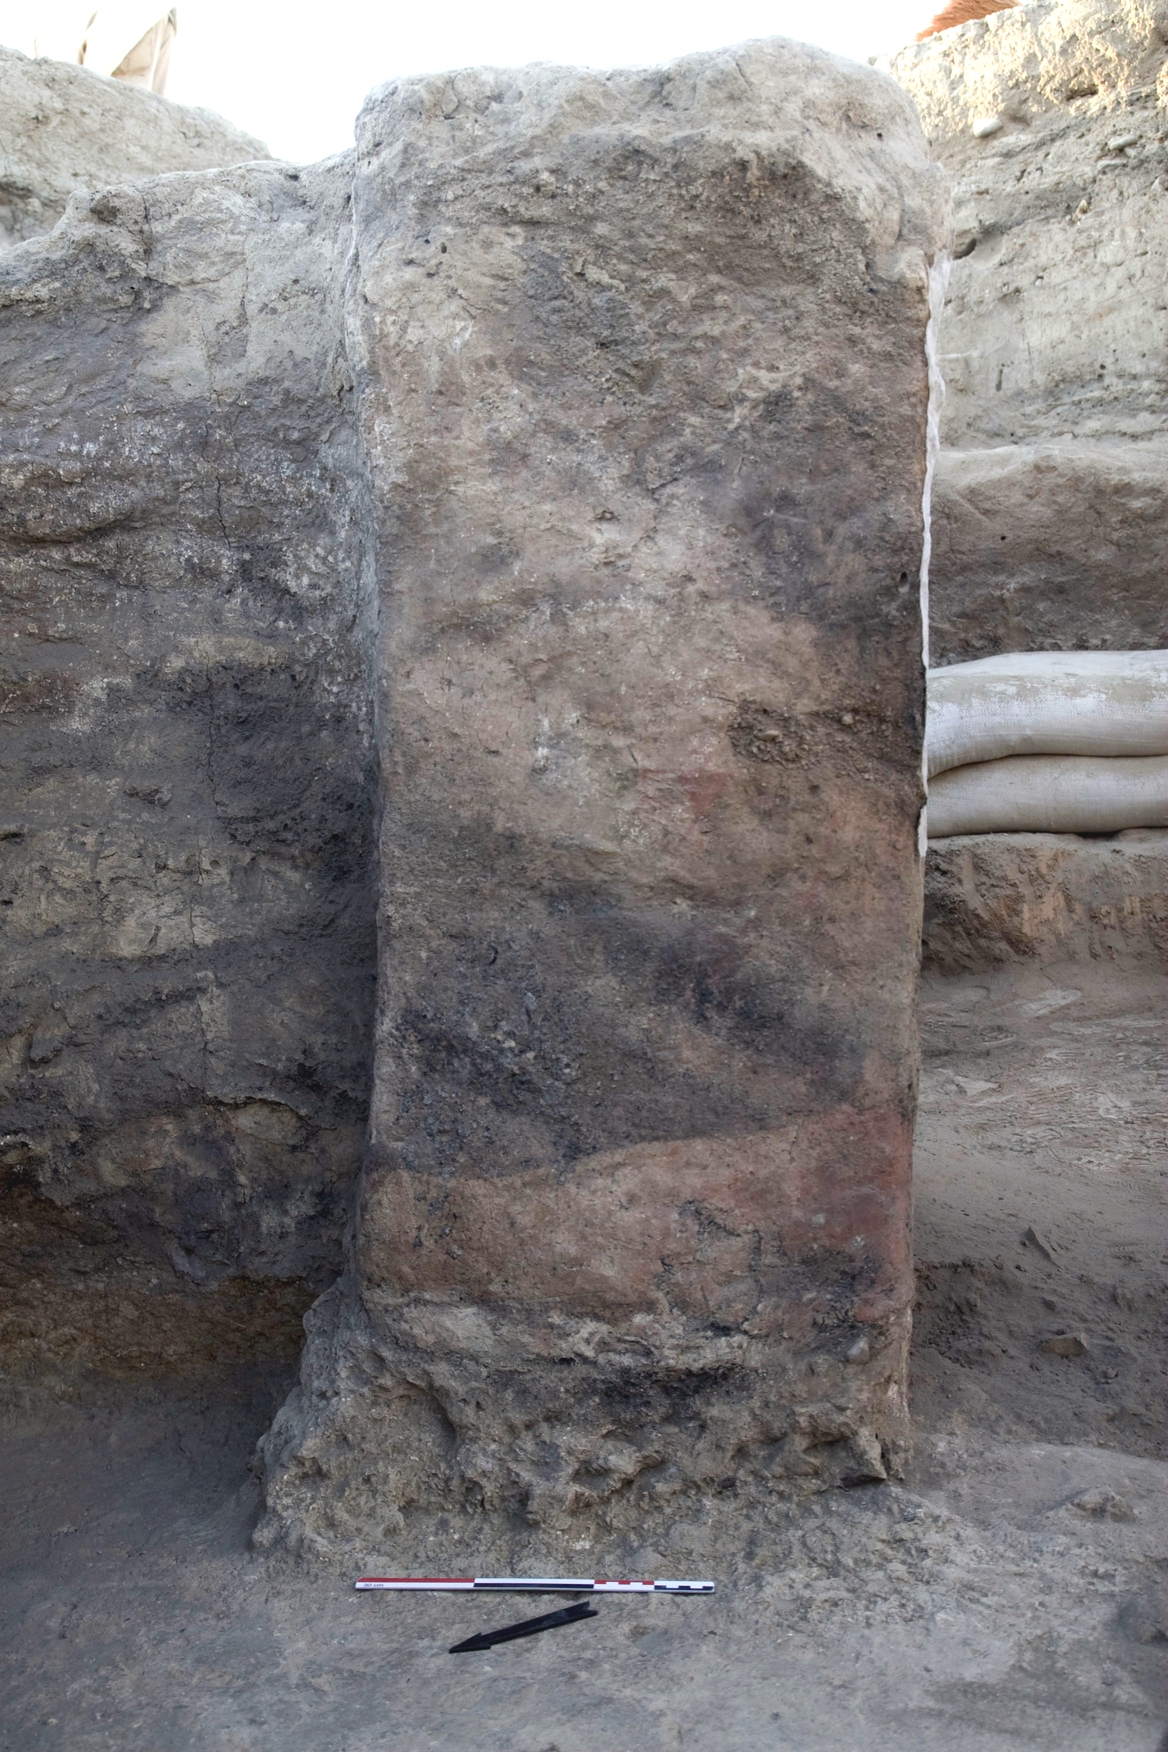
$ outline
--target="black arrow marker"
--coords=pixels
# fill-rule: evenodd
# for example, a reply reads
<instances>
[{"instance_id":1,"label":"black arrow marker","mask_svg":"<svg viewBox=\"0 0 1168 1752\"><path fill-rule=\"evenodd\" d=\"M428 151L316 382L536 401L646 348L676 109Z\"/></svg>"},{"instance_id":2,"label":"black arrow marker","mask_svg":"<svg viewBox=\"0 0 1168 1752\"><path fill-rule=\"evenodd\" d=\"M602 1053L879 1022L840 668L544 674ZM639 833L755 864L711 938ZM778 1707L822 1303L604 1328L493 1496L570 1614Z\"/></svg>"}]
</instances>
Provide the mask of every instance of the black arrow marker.
<instances>
[{"instance_id":1,"label":"black arrow marker","mask_svg":"<svg viewBox=\"0 0 1168 1752\"><path fill-rule=\"evenodd\" d=\"M598 1616L598 1611L581 1601L569 1607L523 1621L500 1629L477 1634L452 1647L450 1653L473 1652L487 1650L496 1644L537 1634L543 1631Z\"/></svg>"}]
</instances>

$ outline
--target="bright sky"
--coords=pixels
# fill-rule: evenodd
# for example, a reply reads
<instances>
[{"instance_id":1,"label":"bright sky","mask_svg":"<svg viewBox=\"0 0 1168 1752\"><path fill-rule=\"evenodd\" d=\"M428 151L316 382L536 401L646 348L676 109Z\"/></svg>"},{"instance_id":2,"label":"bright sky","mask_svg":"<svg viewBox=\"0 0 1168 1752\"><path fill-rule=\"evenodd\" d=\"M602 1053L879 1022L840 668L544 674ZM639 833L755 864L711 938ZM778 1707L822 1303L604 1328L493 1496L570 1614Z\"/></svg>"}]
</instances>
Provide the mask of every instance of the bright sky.
<instances>
[{"instance_id":1,"label":"bright sky","mask_svg":"<svg viewBox=\"0 0 1168 1752\"><path fill-rule=\"evenodd\" d=\"M179 27L166 95L179 102L209 107L265 141L275 155L308 162L350 146L353 120L367 90L395 76L479 65L512 66L539 60L599 67L652 64L755 37L785 34L859 60L890 51L909 41L941 4L941 0L725 0L713 5L685 0L577 0L575 4L534 4L532 0L442 0L441 4L390 5L372 0L334 0L328 5L289 0L177 0ZM37 14L51 10L51 0L0 0L0 41L29 53Z\"/></svg>"}]
</instances>

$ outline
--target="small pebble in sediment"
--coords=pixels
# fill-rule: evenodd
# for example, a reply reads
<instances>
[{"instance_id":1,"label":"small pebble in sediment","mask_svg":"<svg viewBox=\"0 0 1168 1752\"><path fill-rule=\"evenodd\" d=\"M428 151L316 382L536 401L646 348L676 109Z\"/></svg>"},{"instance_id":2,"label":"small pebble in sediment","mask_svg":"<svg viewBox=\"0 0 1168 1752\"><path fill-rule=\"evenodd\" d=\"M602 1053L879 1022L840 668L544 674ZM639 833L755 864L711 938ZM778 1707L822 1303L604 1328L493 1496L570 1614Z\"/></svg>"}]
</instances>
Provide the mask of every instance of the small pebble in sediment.
<instances>
[{"instance_id":1,"label":"small pebble in sediment","mask_svg":"<svg viewBox=\"0 0 1168 1752\"><path fill-rule=\"evenodd\" d=\"M1085 1334L1058 1334L1046 1340L1039 1348L1044 1352L1066 1358L1072 1358L1086 1354L1089 1349L1089 1344Z\"/></svg>"},{"instance_id":2,"label":"small pebble in sediment","mask_svg":"<svg viewBox=\"0 0 1168 1752\"><path fill-rule=\"evenodd\" d=\"M1123 1496L1108 1488L1098 1488L1083 1493L1074 1499L1071 1506L1087 1515L1118 1521L1131 1521L1137 1518L1136 1512Z\"/></svg>"}]
</instances>

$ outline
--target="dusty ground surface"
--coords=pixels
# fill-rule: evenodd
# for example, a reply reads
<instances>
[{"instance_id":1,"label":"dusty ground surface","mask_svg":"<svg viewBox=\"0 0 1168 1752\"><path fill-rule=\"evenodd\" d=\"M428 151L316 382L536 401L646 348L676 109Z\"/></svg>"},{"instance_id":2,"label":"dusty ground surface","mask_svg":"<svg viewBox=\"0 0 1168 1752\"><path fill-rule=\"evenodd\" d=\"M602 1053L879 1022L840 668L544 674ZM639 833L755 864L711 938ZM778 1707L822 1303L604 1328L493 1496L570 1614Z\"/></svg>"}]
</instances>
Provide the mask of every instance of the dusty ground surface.
<instances>
[{"instance_id":1,"label":"dusty ground surface","mask_svg":"<svg viewBox=\"0 0 1168 1752\"><path fill-rule=\"evenodd\" d=\"M605 1744L731 1752L1150 1752L1162 1744L1168 1624L1158 1593L1168 1534L1155 1311L1162 1260L1163 1107L1155 1082L1163 993L1144 977L1070 967L931 980L923 993L925 1064L917 1175L916 1459L906 1480L798 1501L696 1503L655 1547L625 1554L641 1573L708 1573L720 1582L714 1599L600 1601L597 1619L486 1654L451 1658L446 1647L469 1632L547 1609L538 1601L353 1595L346 1577L274 1565L247 1550L258 1499L246 1462L289 1373L277 1360L244 1374L236 1358L180 1394L57 1374L54 1394L9 1382L1 1464L9 1526L0 1617L3 1752L104 1748L165 1752L591 1752ZM445 1551L436 1534L434 1565L471 1560ZM584 1567L604 1570L607 1554L589 1552Z\"/></svg>"}]
</instances>

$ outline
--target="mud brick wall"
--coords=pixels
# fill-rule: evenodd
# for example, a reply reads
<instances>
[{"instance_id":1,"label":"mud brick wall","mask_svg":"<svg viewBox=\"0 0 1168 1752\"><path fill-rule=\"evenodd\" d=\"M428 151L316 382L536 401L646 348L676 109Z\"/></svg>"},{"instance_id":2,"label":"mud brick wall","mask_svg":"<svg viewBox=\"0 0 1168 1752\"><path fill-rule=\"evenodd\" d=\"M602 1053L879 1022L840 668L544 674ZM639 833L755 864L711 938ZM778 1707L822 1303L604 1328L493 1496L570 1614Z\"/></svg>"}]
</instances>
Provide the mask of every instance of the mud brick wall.
<instances>
[{"instance_id":1,"label":"mud brick wall","mask_svg":"<svg viewBox=\"0 0 1168 1752\"><path fill-rule=\"evenodd\" d=\"M1168 84L1168 15L1151 0L1028 0L1026 5L910 45L890 60L888 69L916 101L932 149L952 180L956 248L938 349L946 387L933 508L930 651L933 663L946 664L1013 650L1158 648L1164 644L1164 584L1168 539L1168 318L1163 291L1168 270L1168 205L1162 152ZM997 122L990 134L974 135L976 122Z\"/></svg>"},{"instance_id":2,"label":"mud brick wall","mask_svg":"<svg viewBox=\"0 0 1168 1752\"><path fill-rule=\"evenodd\" d=\"M191 1286L252 1274L325 1287L339 1270L342 1218L362 1147L369 1089L374 950L374 776L362 473L340 319L340 292L350 233L348 160L314 172L271 166L161 179L77 196L59 229L5 256L0 287L0 571L4 612L2 869L5 978L0 1004L0 1132L7 1175L57 1204L93 1216Z\"/></svg>"},{"instance_id":3,"label":"mud brick wall","mask_svg":"<svg viewBox=\"0 0 1168 1752\"><path fill-rule=\"evenodd\" d=\"M909 102L879 74L779 41L642 73L594 75L551 69L398 82L373 97L359 120L354 212L361 266L353 302L361 407L381 540L381 972L370 1136L348 1277L313 1312L302 1386L267 1439L269 1515L260 1540L369 1536L417 1506L498 1510L554 1527L584 1515L635 1516L680 1490L734 1477L881 1478L900 1452L910 1300L909 1175L917 1061L912 1009L920 930L921 563L929 261L944 239L944 195Z\"/></svg>"}]
</instances>

